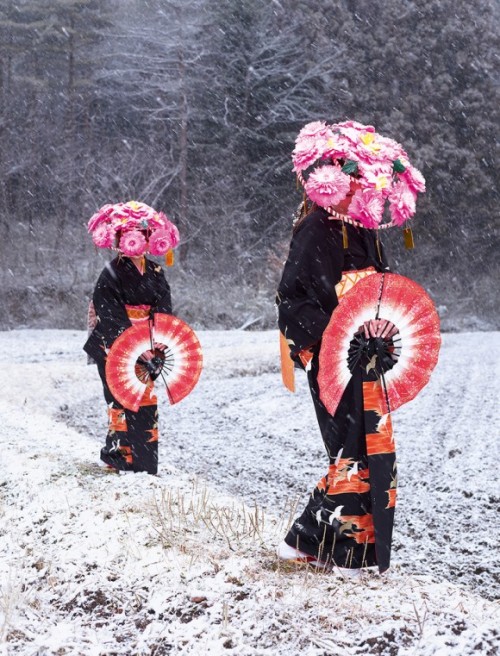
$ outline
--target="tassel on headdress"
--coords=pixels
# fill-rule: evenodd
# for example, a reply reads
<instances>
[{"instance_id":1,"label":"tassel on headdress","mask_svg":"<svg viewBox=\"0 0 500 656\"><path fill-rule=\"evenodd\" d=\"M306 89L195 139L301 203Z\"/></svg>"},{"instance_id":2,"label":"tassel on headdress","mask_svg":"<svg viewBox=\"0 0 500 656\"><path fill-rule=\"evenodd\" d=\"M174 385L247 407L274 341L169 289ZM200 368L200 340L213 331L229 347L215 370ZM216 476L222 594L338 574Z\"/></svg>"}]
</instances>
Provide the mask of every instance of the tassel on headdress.
<instances>
[{"instance_id":1,"label":"tassel on headdress","mask_svg":"<svg viewBox=\"0 0 500 656\"><path fill-rule=\"evenodd\" d=\"M407 227L403 229L404 242L406 250L410 250L414 248L414 242L413 233L411 227Z\"/></svg>"},{"instance_id":2,"label":"tassel on headdress","mask_svg":"<svg viewBox=\"0 0 500 656\"><path fill-rule=\"evenodd\" d=\"M348 248L348 235L346 226L344 221L342 221L342 234L343 244L343 248L346 249Z\"/></svg>"},{"instance_id":3,"label":"tassel on headdress","mask_svg":"<svg viewBox=\"0 0 500 656\"><path fill-rule=\"evenodd\" d=\"M174 264L174 252L171 248L170 250L168 250L165 256L165 264L168 266L173 266Z\"/></svg>"}]
</instances>

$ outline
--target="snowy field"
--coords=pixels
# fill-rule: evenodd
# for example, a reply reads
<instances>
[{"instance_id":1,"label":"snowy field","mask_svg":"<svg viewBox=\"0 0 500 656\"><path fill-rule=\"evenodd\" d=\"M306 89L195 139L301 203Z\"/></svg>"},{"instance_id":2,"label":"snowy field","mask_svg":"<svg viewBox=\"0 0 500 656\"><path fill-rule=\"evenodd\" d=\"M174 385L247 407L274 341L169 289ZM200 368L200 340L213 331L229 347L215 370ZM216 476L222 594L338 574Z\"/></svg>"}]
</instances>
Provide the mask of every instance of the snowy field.
<instances>
[{"instance_id":1,"label":"snowy field","mask_svg":"<svg viewBox=\"0 0 500 656\"><path fill-rule=\"evenodd\" d=\"M280 383L276 332L200 332L206 366L196 390L175 408L161 400L160 475L106 474L96 464L105 429L105 407L95 367L87 366L83 351L84 332L27 330L0 333L1 394L0 399L0 653L37 656L209 654L299 656L374 655L495 655L499 647L498 583L498 382L500 333L445 334L440 363L430 384L415 401L394 413L400 480L392 568L384 577L367 573L357 580L279 563L273 554L295 512L327 467L304 376L298 373L298 393L291 396Z\"/></svg>"}]
</instances>

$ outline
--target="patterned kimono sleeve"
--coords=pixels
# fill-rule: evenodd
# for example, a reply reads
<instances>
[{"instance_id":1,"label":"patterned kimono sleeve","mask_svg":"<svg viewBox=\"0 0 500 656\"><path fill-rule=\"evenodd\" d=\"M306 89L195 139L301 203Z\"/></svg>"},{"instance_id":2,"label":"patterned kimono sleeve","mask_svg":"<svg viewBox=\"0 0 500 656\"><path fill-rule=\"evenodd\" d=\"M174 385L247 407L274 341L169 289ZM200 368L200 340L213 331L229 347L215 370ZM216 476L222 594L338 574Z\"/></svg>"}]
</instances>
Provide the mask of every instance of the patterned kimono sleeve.
<instances>
[{"instance_id":1,"label":"patterned kimono sleeve","mask_svg":"<svg viewBox=\"0 0 500 656\"><path fill-rule=\"evenodd\" d=\"M297 356L300 351L319 343L333 311L338 302L334 286L341 280L344 257L340 227L333 221L329 221L324 213L312 213L306 218L293 237L289 254L277 292L278 322L280 330L288 341L292 357Z\"/></svg>"}]
</instances>

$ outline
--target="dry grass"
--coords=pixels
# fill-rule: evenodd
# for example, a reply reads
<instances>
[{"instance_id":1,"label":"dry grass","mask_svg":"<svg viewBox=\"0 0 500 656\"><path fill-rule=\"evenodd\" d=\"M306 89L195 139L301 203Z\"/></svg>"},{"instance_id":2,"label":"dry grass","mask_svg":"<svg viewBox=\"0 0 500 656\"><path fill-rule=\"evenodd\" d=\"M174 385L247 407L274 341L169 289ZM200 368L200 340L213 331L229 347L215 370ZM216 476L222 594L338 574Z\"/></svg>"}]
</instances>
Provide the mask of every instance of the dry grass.
<instances>
[{"instance_id":1,"label":"dry grass","mask_svg":"<svg viewBox=\"0 0 500 656\"><path fill-rule=\"evenodd\" d=\"M396 565L389 576L381 576L368 570L357 579L345 578L337 572L324 572L307 566L283 562L275 556L273 547L282 538L295 514L296 501L288 500L278 518L270 516L257 506L249 508L231 498L220 497L195 480L189 488L164 488L157 491L152 508L152 518L155 532L165 550L178 552L184 556L182 567L196 579L195 568L204 560L210 560L212 574L220 583L205 588L210 591L179 603L203 603L208 622L218 626L234 642L238 624L257 626L259 622L269 644L280 650L286 644L291 653L313 653L313 648L329 654L399 654L416 653L429 637L441 633L457 634L457 619L450 603L444 610L442 600L432 599L427 579L404 575ZM462 608L460 620L469 632L474 630L475 614L472 608ZM361 636L355 649L345 636ZM495 635L490 635L486 643L489 647L495 643ZM234 574L235 562L238 572Z\"/></svg>"}]
</instances>

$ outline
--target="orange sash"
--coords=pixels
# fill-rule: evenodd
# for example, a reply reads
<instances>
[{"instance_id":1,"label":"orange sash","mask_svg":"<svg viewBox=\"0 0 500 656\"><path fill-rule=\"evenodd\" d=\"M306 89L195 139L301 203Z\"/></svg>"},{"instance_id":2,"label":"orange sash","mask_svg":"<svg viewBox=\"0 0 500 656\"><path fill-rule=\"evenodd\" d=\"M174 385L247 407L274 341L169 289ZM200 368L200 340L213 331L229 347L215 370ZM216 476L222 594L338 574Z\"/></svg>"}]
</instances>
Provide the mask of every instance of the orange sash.
<instances>
[{"instance_id":1,"label":"orange sash","mask_svg":"<svg viewBox=\"0 0 500 656\"><path fill-rule=\"evenodd\" d=\"M130 320L132 324L148 319L150 314L151 306L147 305L125 305L127 315Z\"/></svg>"}]
</instances>

